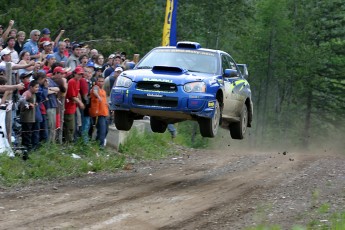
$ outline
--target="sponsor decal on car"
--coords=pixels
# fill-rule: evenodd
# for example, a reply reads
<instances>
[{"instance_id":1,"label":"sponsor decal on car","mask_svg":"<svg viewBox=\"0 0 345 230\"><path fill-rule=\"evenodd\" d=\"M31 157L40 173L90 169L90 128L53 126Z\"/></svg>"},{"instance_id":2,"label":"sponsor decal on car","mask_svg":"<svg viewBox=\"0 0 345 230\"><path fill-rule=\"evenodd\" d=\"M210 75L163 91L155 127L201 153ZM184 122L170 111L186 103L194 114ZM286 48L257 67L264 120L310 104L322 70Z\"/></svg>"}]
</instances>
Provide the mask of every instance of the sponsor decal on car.
<instances>
[{"instance_id":1,"label":"sponsor decal on car","mask_svg":"<svg viewBox=\"0 0 345 230\"><path fill-rule=\"evenodd\" d=\"M159 98L163 97L163 95L157 94L153 94L149 93L148 95L147 93L147 96L152 97L159 97Z\"/></svg>"},{"instance_id":2,"label":"sponsor decal on car","mask_svg":"<svg viewBox=\"0 0 345 230\"><path fill-rule=\"evenodd\" d=\"M149 81L160 82L164 82L171 83L174 81L166 79L152 78L143 78L143 81Z\"/></svg>"}]
</instances>

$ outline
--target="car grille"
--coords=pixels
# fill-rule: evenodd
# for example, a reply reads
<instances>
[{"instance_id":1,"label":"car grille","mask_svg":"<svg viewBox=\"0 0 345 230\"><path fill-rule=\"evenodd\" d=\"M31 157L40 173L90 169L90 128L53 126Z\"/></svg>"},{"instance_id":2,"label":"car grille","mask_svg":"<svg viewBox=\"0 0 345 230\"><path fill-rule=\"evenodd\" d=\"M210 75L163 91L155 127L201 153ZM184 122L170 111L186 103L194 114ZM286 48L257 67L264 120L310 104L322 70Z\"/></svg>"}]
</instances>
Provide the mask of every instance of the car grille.
<instances>
[{"instance_id":1,"label":"car grille","mask_svg":"<svg viewBox=\"0 0 345 230\"><path fill-rule=\"evenodd\" d=\"M170 92L177 92L177 87L176 85L172 83L158 82L138 82L136 88L139 90L151 91Z\"/></svg>"},{"instance_id":2,"label":"car grille","mask_svg":"<svg viewBox=\"0 0 345 230\"><path fill-rule=\"evenodd\" d=\"M152 106L156 106L173 108L178 106L178 98L176 97L167 97L157 98L149 97L145 95L133 95L133 96L132 100L133 104L137 105Z\"/></svg>"}]
</instances>

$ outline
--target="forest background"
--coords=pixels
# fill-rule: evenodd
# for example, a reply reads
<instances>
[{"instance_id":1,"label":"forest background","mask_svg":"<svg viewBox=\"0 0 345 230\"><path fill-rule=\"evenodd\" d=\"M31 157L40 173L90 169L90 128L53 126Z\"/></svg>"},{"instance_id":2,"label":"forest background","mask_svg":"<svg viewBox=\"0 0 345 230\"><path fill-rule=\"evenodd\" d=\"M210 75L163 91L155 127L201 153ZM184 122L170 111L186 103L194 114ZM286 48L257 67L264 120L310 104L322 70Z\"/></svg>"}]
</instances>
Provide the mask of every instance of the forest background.
<instances>
[{"instance_id":1,"label":"forest background","mask_svg":"<svg viewBox=\"0 0 345 230\"><path fill-rule=\"evenodd\" d=\"M223 50L231 54L238 63L245 63L249 65L249 81L251 85L254 105L254 122L247 140L252 147L284 147L293 146L307 149L316 148L338 148L345 149L344 132L345 101L344 97L345 79L345 2L341 0L324 1L312 0L180 0L178 4L177 19L177 41L185 40L198 42L204 47ZM63 38L69 37L72 41L83 42L100 51L105 57L117 51L126 51L130 58L134 53L138 53L143 57L148 51L162 43L162 32L165 13L166 0L105 1L71 0L47 0L43 1L33 0L2 0L0 12L0 23L6 28L10 19L15 21L14 28L25 31L28 35L32 29L50 28L53 40L62 28L66 31Z\"/></svg>"}]
</instances>

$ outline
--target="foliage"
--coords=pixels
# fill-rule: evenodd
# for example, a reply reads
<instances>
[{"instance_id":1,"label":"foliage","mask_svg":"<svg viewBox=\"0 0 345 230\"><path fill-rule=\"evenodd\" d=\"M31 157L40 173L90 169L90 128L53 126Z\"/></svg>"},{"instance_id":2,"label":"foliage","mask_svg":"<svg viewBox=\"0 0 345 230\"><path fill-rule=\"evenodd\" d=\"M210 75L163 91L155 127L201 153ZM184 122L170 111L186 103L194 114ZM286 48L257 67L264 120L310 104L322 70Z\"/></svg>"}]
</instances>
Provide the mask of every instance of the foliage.
<instances>
[{"instance_id":1,"label":"foliage","mask_svg":"<svg viewBox=\"0 0 345 230\"><path fill-rule=\"evenodd\" d=\"M340 137L344 132L345 103L343 95L345 88L344 71L345 73L345 9L345 2L340 0L327 1L297 0L293 1L285 0L219 0L213 1L197 0L179 1L177 23L177 40L190 40L200 42L202 46L228 51L238 62L249 64L250 81L253 95L254 107L254 120L252 129L251 142L258 147L275 144L279 145L308 147L314 145L320 148L320 143L326 139L335 140L339 145L344 146ZM0 8L0 23L5 26L10 19L15 19L15 28L29 33L33 28L41 29L48 27L52 32L53 39L61 29L66 29L64 36L74 41L84 42L101 51L105 56L116 51L126 51L130 58L133 53L145 54L152 48L161 44L163 23L166 0L138 0L134 4L123 1L97 1L75 0L52 1L18 0L12 1L4 0L3 4L6 8Z\"/></svg>"}]
</instances>

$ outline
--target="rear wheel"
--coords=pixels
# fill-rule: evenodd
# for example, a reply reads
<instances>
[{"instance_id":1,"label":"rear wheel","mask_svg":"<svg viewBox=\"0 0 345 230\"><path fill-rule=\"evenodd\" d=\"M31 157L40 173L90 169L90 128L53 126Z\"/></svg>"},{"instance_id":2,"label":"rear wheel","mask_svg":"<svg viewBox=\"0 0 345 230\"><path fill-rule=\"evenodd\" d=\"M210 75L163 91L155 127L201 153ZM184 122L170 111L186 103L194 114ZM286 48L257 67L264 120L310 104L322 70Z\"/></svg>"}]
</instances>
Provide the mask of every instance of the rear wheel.
<instances>
[{"instance_id":1,"label":"rear wheel","mask_svg":"<svg viewBox=\"0 0 345 230\"><path fill-rule=\"evenodd\" d=\"M200 132L203 137L215 137L217 133L219 126L220 122L221 114L220 106L218 101L216 101L215 108L215 112L212 118L199 118L198 122L199 124Z\"/></svg>"},{"instance_id":2,"label":"rear wheel","mask_svg":"<svg viewBox=\"0 0 345 230\"><path fill-rule=\"evenodd\" d=\"M131 113L127 111L115 110L114 113L114 122L117 129L120 130L126 131L130 130L133 124L134 119Z\"/></svg>"},{"instance_id":3,"label":"rear wheel","mask_svg":"<svg viewBox=\"0 0 345 230\"><path fill-rule=\"evenodd\" d=\"M164 133L166 131L167 127L167 123L164 122L155 118L156 117L152 117L151 116L150 121L151 130L156 133Z\"/></svg>"},{"instance_id":4,"label":"rear wheel","mask_svg":"<svg viewBox=\"0 0 345 230\"><path fill-rule=\"evenodd\" d=\"M244 104L242 109L240 118L240 122L230 123L229 127L230 131L230 134L233 139L243 139L247 129L248 121L248 110L246 105Z\"/></svg>"}]
</instances>

